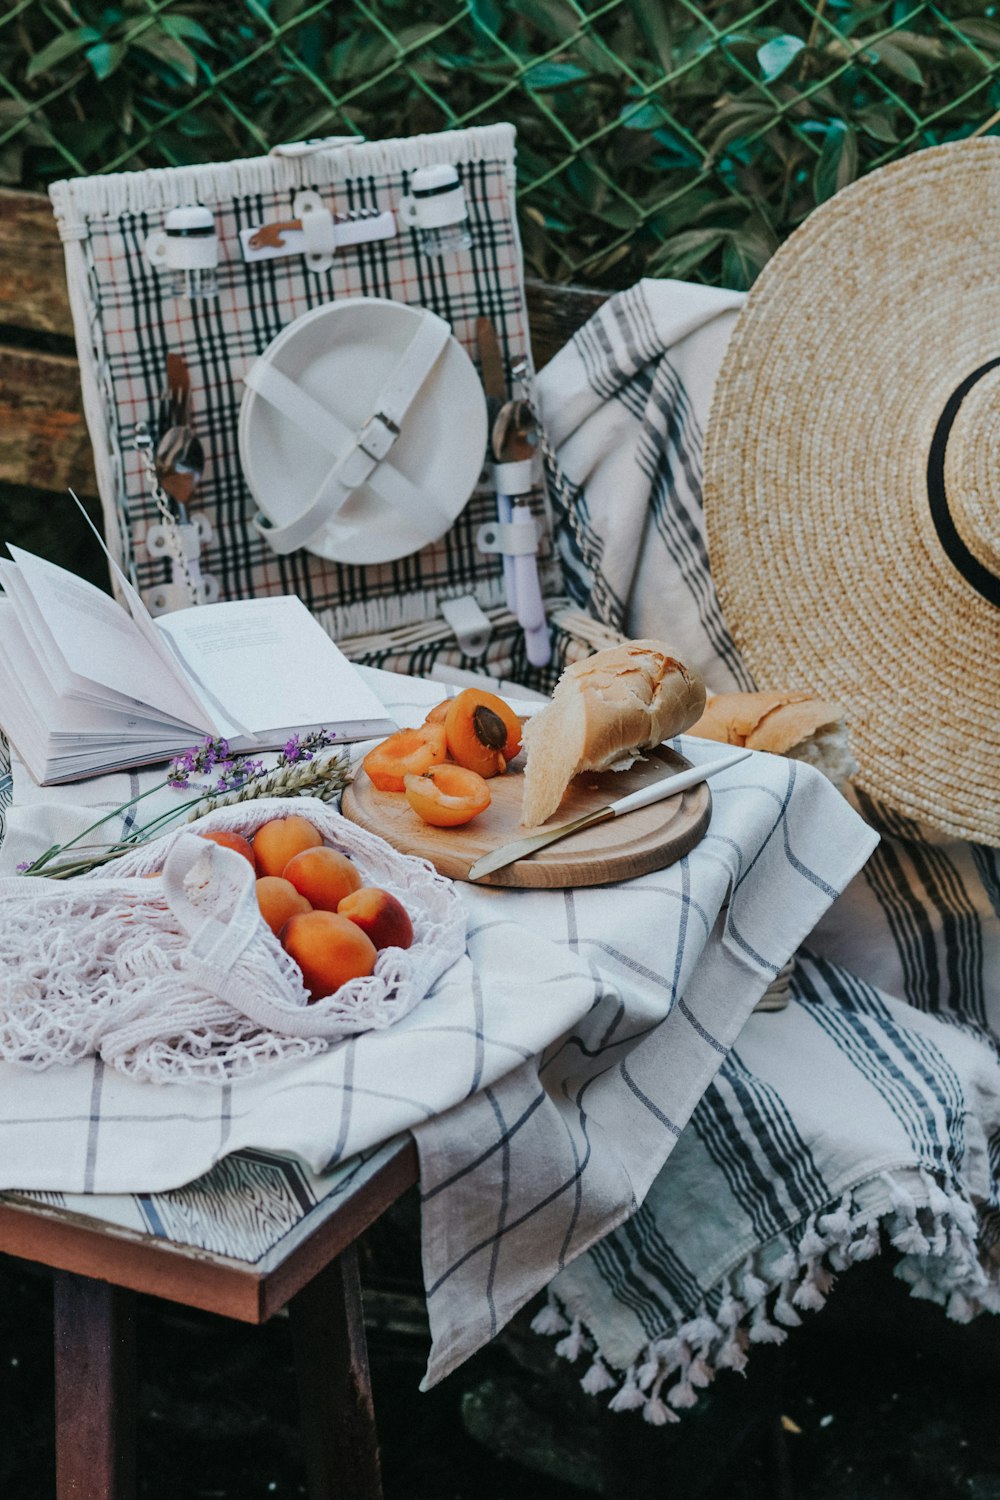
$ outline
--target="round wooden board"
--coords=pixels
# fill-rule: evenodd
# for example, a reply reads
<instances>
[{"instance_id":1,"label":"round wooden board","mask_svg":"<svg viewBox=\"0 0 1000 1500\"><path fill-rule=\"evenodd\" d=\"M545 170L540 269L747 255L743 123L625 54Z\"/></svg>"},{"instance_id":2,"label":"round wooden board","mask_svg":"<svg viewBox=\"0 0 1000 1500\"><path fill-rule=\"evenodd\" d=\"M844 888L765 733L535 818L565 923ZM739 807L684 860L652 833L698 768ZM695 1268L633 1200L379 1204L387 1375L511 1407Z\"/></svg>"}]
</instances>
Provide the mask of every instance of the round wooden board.
<instances>
[{"instance_id":1,"label":"round wooden board","mask_svg":"<svg viewBox=\"0 0 1000 1500\"><path fill-rule=\"evenodd\" d=\"M474 883L509 887L554 888L602 884L628 879L670 865L692 849L706 830L711 816L711 793L704 782L677 795L573 834ZM423 823L401 794L378 791L362 769L343 794L342 811L350 820L379 835L401 852L428 859L443 875L465 881L472 864L486 853L529 832L521 824L523 757L517 757L505 774L490 780L492 804L470 824L448 830ZM687 768L690 763L667 747L659 748L624 772L583 773L571 785L550 823L554 827L602 806L668 774Z\"/></svg>"}]
</instances>

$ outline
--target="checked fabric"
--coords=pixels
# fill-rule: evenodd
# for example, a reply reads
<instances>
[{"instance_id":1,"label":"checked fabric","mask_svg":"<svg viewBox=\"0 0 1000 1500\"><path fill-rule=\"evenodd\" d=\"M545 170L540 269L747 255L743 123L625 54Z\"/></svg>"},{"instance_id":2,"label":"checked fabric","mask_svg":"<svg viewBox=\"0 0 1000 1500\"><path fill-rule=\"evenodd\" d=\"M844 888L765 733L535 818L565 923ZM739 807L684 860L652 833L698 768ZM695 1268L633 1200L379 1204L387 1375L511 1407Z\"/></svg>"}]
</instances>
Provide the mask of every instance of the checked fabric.
<instances>
[{"instance_id":1,"label":"checked fabric","mask_svg":"<svg viewBox=\"0 0 1000 1500\"><path fill-rule=\"evenodd\" d=\"M874 847L874 835L815 770L757 753L712 781L713 821L698 847L672 867L617 886L542 891L456 886L466 914L466 951L415 1009L385 1031L363 1034L320 1055L229 1084L144 1085L90 1059L41 1072L0 1065L0 1188L149 1197L200 1182L232 1154L279 1153L318 1175L410 1128L420 1155L423 1265L433 1341L426 1383L433 1384L494 1335L521 1305L638 1206L663 1162L686 1136L685 1125L765 989ZM34 789L15 764L15 796L0 857L2 873L93 822L93 805L122 803L132 779L121 775L85 783L90 809L75 805L85 787ZM362 668L395 720L417 724L440 695L440 686ZM676 745L693 760L713 758L706 742L682 739ZM210 1200L209 1184L186 1195Z\"/></svg>"},{"instance_id":2,"label":"checked fabric","mask_svg":"<svg viewBox=\"0 0 1000 1500\"><path fill-rule=\"evenodd\" d=\"M869 861L821 920L796 958L787 1010L750 1017L635 1216L557 1276L535 1328L560 1337L559 1351L580 1363L585 1388L608 1393L614 1410L640 1409L653 1424L676 1420L720 1369L742 1369L756 1344L782 1341L807 1312L821 1308L842 1271L881 1252L894 1256L896 1274L961 1322L1000 1304L1000 852L940 835L864 798L854 804L882 841ZM708 568L700 494L702 434L716 371L742 297L678 282L644 281L607 303L541 374L539 394L560 462L558 541L571 591L619 630L668 638L716 692L753 686L723 621Z\"/></svg>"}]
</instances>

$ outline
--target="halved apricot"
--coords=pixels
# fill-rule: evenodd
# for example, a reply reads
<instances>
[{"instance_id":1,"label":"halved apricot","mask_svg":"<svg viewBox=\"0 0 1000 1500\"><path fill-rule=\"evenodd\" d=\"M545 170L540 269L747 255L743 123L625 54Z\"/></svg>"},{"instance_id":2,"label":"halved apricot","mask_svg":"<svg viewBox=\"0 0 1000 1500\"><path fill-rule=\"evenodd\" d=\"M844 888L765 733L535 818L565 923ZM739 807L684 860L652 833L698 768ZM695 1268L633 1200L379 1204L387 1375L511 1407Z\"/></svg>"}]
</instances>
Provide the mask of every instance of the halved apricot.
<instances>
[{"instance_id":1,"label":"halved apricot","mask_svg":"<svg viewBox=\"0 0 1000 1500\"><path fill-rule=\"evenodd\" d=\"M375 787L383 791L403 792L404 778L407 774L421 774L433 765L443 762L447 753L445 725L439 723L427 723L415 729L405 729L397 731L368 753L363 762L363 767Z\"/></svg>"},{"instance_id":2,"label":"halved apricot","mask_svg":"<svg viewBox=\"0 0 1000 1500\"><path fill-rule=\"evenodd\" d=\"M443 723L452 700L446 698L434 706L428 713L425 718L425 723Z\"/></svg>"},{"instance_id":3,"label":"halved apricot","mask_svg":"<svg viewBox=\"0 0 1000 1500\"><path fill-rule=\"evenodd\" d=\"M444 722L448 754L458 764L486 778L502 773L521 748L522 725L512 709L497 696L476 688L467 688L449 703Z\"/></svg>"},{"instance_id":4,"label":"halved apricot","mask_svg":"<svg viewBox=\"0 0 1000 1500\"><path fill-rule=\"evenodd\" d=\"M458 826L468 822L483 811L490 804L491 794L486 780L476 772L465 767L449 763L431 767L421 775L408 774L405 778L405 796L410 805L427 824L440 827Z\"/></svg>"}]
</instances>

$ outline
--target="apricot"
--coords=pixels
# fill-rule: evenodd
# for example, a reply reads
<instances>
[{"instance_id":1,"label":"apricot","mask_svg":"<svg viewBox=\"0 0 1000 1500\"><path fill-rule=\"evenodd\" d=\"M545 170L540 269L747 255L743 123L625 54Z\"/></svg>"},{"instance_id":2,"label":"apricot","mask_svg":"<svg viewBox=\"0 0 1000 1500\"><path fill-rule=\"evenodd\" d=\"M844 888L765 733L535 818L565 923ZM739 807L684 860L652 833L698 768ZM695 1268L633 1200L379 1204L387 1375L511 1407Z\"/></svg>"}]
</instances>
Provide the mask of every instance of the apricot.
<instances>
[{"instance_id":1,"label":"apricot","mask_svg":"<svg viewBox=\"0 0 1000 1500\"><path fill-rule=\"evenodd\" d=\"M292 884L281 877L265 876L257 879L256 886L257 900L263 919L276 936L290 917L295 914L312 910L310 902L296 890Z\"/></svg>"},{"instance_id":2,"label":"apricot","mask_svg":"<svg viewBox=\"0 0 1000 1500\"><path fill-rule=\"evenodd\" d=\"M426 723L417 728L400 730L391 735L366 755L363 761L363 767L375 787L381 791L402 792L404 775L411 773L420 774L430 766L444 761L446 754L446 732L443 723Z\"/></svg>"},{"instance_id":3,"label":"apricot","mask_svg":"<svg viewBox=\"0 0 1000 1500\"><path fill-rule=\"evenodd\" d=\"M366 933L378 950L389 947L409 948L413 941L413 929L410 917L402 903L391 893L381 888L363 886L346 897L338 904L337 912L355 923Z\"/></svg>"},{"instance_id":4,"label":"apricot","mask_svg":"<svg viewBox=\"0 0 1000 1500\"><path fill-rule=\"evenodd\" d=\"M339 903L348 895L362 886L363 882L360 872L347 856L329 847L323 846L316 848L307 848L291 858L282 871L283 877L317 910L336 912Z\"/></svg>"},{"instance_id":5,"label":"apricot","mask_svg":"<svg viewBox=\"0 0 1000 1500\"><path fill-rule=\"evenodd\" d=\"M281 876L285 866L292 857L305 849L321 846L323 841L321 833L310 821L300 815L290 815L285 817L271 820L260 827L254 836L253 848L258 876Z\"/></svg>"},{"instance_id":6,"label":"apricot","mask_svg":"<svg viewBox=\"0 0 1000 1500\"><path fill-rule=\"evenodd\" d=\"M467 688L450 702L444 720L448 755L458 764L486 778L502 773L521 748L522 725L519 718L510 707L494 694L475 688Z\"/></svg>"},{"instance_id":7,"label":"apricot","mask_svg":"<svg viewBox=\"0 0 1000 1500\"><path fill-rule=\"evenodd\" d=\"M491 796L487 781L476 772L452 763L447 763L431 768L421 776L407 775L404 790L408 803L425 822L433 826L446 827L458 826L469 822L490 804Z\"/></svg>"},{"instance_id":8,"label":"apricot","mask_svg":"<svg viewBox=\"0 0 1000 1500\"><path fill-rule=\"evenodd\" d=\"M279 935L284 948L300 967L311 1000L315 1001L331 994L350 979L370 975L374 970L378 950L356 923L331 911L309 911L294 915L286 922Z\"/></svg>"},{"instance_id":9,"label":"apricot","mask_svg":"<svg viewBox=\"0 0 1000 1500\"><path fill-rule=\"evenodd\" d=\"M230 848L244 857L255 867L255 861L254 852L249 841L243 836L237 833L221 831L202 832L202 837L224 847Z\"/></svg>"},{"instance_id":10,"label":"apricot","mask_svg":"<svg viewBox=\"0 0 1000 1500\"><path fill-rule=\"evenodd\" d=\"M446 699L440 702L430 709L425 718L425 723L443 723L445 719L452 700Z\"/></svg>"}]
</instances>

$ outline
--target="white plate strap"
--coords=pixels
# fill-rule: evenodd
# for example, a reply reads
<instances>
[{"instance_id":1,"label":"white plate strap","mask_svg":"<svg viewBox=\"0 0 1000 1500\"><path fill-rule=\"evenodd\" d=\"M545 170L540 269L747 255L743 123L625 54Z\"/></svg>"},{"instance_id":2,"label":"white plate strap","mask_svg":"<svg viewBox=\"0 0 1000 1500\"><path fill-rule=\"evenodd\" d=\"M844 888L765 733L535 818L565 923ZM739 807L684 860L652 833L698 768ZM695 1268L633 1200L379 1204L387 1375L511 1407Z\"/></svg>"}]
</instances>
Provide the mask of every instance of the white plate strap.
<instances>
[{"instance_id":1,"label":"white plate strap","mask_svg":"<svg viewBox=\"0 0 1000 1500\"><path fill-rule=\"evenodd\" d=\"M415 334L376 399L375 410L358 434L353 434L340 421L268 362L258 360L246 376L247 384L337 459L303 513L285 526L274 526L259 514L253 524L275 552L283 555L305 545L316 532L337 514L352 493L367 483L394 506L419 507L424 515L435 508L435 499L416 488L400 471L385 462L411 405L451 337L448 323L425 310ZM442 517L442 531L448 524Z\"/></svg>"}]
</instances>

